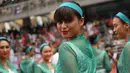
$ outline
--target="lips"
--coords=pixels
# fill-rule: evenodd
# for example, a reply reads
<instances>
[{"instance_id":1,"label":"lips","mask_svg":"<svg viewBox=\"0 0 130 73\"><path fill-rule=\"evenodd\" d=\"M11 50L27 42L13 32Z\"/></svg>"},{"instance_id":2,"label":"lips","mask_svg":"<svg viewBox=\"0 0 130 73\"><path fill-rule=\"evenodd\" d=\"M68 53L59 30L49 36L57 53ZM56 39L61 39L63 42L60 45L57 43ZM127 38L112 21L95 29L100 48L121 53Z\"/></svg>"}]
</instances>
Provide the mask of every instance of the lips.
<instances>
[{"instance_id":1,"label":"lips","mask_svg":"<svg viewBox=\"0 0 130 73\"><path fill-rule=\"evenodd\" d=\"M67 31L62 31L62 34L67 34L69 32Z\"/></svg>"}]
</instances>

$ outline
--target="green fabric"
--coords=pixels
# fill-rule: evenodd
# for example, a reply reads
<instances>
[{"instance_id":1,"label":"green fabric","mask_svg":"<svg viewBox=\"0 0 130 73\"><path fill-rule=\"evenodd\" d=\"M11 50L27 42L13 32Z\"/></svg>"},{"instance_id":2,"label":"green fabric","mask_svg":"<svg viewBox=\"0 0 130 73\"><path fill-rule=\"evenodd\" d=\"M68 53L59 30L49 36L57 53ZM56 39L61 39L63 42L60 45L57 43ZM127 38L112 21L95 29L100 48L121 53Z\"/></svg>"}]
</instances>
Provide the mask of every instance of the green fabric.
<instances>
[{"instance_id":1,"label":"green fabric","mask_svg":"<svg viewBox=\"0 0 130 73\"><path fill-rule=\"evenodd\" d=\"M130 39L125 45L121 53L118 63L118 65L117 65L119 73L130 73Z\"/></svg>"},{"instance_id":2,"label":"green fabric","mask_svg":"<svg viewBox=\"0 0 130 73\"><path fill-rule=\"evenodd\" d=\"M37 65L35 68L34 73L52 73L51 70L49 70L48 66L43 62L42 62L38 64ZM53 63L52 65L55 70L55 65Z\"/></svg>"},{"instance_id":3,"label":"green fabric","mask_svg":"<svg viewBox=\"0 0 130 73\"><path fill-rule=\"evenodd\" d=\"M94 54L96 58L97 68L96 73L109 73L111 71L112 67L110 61L110 60L106 51L105 50L101 50L96 48L93 48Z\"/></svg>"},{"instance_id":4,"label":"green fabric","mask_svg":"<svg viewBox=\"0 0 130 73\"><path fill-rule=\"evenodd\" d=\"M96 64L94 55L91 47L88 40L87 40L83 34L84 33L80 34L75 37L71 40L67 42L64 42L60 45L59 50L59 58L58 63L55 70L55 73L95 73L96 69Z\"/></svg>"},{"instance_id":5,"label":"green fabric","mask_svg":"<svg viewBox=\"0 0 130 73\"><path fill-rule=\"evenodd\" d=\"M34 69L35 63L34 59L28 58L26 58L20 62L20 69L21 73L34 73Z\"/></svg>"},{"instance_id":6,"label":"green fabric","mask_svg":"<svg viewBox=\"0 0 130 73\"><path fill-rule=\"evenodd\" d=\"M16 66L12 64L12 63L7 60L7 65L9 66L10 70L14 72L14 73L18 73L16 69ZM0 62L0 73L9 73L9 71L3 67L5 66Z\"/></svg>"}]
</instances>

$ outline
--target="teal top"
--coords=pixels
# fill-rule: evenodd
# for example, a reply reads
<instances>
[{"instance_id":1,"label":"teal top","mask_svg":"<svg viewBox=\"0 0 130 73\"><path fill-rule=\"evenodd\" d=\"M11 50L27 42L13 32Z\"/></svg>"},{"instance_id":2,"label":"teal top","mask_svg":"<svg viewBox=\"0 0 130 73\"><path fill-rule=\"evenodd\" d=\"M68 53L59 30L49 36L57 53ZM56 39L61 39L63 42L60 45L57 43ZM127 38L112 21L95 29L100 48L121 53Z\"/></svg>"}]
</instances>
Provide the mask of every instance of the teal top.
<instances>
[{"instance_id":1,"label":"teal top","mask_svg":"<svg viewBox=\"0 0 130 73\"><path fill-rule=\"evenodd\" d=\"M59 50L59 58L58 63L55 70L55 73L95 73L96 69L95 55L94 57L94 55L91 47L88 40L85 37L83 33L81 34L80 34L75 37L71 40L67 42L64 42L60 45Z\"/></svg>"},{"instance_id":2,"label":"teal top","mask_svg":"<svg viewBox=\"0 0 130 73\"><path fill-rule=\"evenodd\" d=\"M130 39L128 39L128 42L125 44L120 56L117 67L119 72L120 73L130 73ZM130 36L128 37L130 38Z\"/></svg>"},{"instance_id":3,"label":"teal top","mask_svg":"<svg viewBox=\"0 0 130 73\"><path fill-rule=\"evenodd\" d=\"M20 69L21 73L34 73L34 70L36 62L35 63L34 59L28 58L26 58L20 62Z\"/></svg>"},{"instance_id":4,"label":"teal top","mask_svg":"<svg viewBox=\"0 0 130 73\"><path fill-rule=\"evenodd\" d=\"M15 65L10 62L7 60L7 64L12 72L17 73L18 73ZM0 73L9 73L9 70L5 69L3 64L0 62Z\"/></svg>"},{"instance_id":5,"label":"teal top","mask_svg":"<svg viewBox=\"0 0 130 73\"><path fill-rule=\"evenodd\" d=\"M105 50L101 50L96 48L93 48L94 54L96 58L97 68L96 73L109 73L111 71L112 67L110 61L110 60L106 51Z\"/></svg>"},{"instance_id":6,"label":"teal top","mask_svg":"<svg viewBox=\"0 0 130 73\"><path fill-rule=\"evenodd\" d=\"M47 65L48 64L43 63L45 62L41 62L38 64L37 65L35 68L34 73L52 73L51 69L50 71L49 69ZM55 65L53 64L51 64L53 67L55 70Z\"/></svg>"}]
</instances>

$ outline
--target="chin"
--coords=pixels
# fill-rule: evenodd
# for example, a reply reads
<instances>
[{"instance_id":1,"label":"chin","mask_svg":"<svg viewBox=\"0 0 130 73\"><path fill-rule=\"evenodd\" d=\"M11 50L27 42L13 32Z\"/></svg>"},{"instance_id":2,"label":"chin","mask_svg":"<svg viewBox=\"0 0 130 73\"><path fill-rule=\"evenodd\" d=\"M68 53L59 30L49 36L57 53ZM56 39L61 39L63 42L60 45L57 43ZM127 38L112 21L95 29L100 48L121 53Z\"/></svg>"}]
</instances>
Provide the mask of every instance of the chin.
<instances>
[{"instance_id":1,"label":"chin","mask_svg":"<svg viewBox=\"0 0 130 73\"><path fill-rule=\"evenodd\" d=\"M4 56L1 58L6 59L10 56Z\"/></svg>"}]
</instances>

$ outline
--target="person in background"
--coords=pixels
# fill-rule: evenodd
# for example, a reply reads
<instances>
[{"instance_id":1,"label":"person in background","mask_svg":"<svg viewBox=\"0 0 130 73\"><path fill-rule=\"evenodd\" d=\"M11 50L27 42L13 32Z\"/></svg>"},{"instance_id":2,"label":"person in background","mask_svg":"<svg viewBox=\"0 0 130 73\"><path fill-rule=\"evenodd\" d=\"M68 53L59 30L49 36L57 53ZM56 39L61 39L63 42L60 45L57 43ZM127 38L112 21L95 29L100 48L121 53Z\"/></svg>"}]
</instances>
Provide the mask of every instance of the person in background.
<instances>
[{"instance_id":1,"label":"person in background","mask_svg":"<svg viewBox=\"0 0 130 73\"><path fill-rule=\"evenodd\" d=\"M100 39L98 35L93 35L89 37L89 40L92 46L94 54L96 58L97 67L96 72L97 73L109 73L111 71L112 67L110 61L110 60L106 51L104 50L99 49Z\"/></svg>"},{"instance_id":2,"label":"person in background","mask_svg":"<svg viewBox=\"0 0 130 73\"><path fill-rule=\"evenodd\" d=\"M110 61L112 65L112 69L110 73L116 73L116 68L118 57L118 53L117 52L113 52L112 47L110 45L106 45L106 48L108 55L110 59Z\"/></svg>"},{"instance_id":3,"label":"person in background","mask_svg":"<svg viewBox=\"0 0 130 73\"><path fill-rule=\"evenodd\" d=\"M25 57L22 61L21 59L20 65L20 69L21 73L34 73L34 68L36 63L34 59L33 60L34 52L34 48L32 46L28 46L24 48Z\"/></svg>"},{"instance_id":4,"label":"person in background","mask_svg":"<svg viewBox=\"0 0 130 73\"><path fill-rule=\"evenodd\" d=\"M56 10L54 14L54 19L57 24L57 26L58 30L61 35L65 40L66 41L62 42L58 49L59 54L59 58L58 63L56 66L55 73L95 73L96 67L95 57L92 50L91 45L90 45L88 40L85 38L84 33L83 27L84 21L83 12L79 4L73 1L69 1L67 2L63 2Z\"/></svg>"},{"instance_id":5,"label":"person in background","mask_svg":"<svg viewBox=\"0 0 130 73\"><path fill-rule=\"evenodd\" d=\"M130 73L130 20L124 13L120 12L118 12L113 19L113 28L114 26L113 30L115 34L115 37L118 39L122 39L126 40L126 44L125 44L120 56L117 66L118 72L121 73Z\"/></svg>"},{"instance_id":6,"label":"person in background","mask_svg":"<svg viewBox=\"0 0 130 73\"><path fill-rule=\"evenodd\" d=\"M7 38L3 37L0 37L0 73L17 73L16 66L12 65L14 64L9 61L8 62L8 58L10 54L10 43Z\"/></svg>"},{"instance_id":7,"label":"person in background","mask_svg":"<svg viewBox=\"0 0 130 73\"><path fill-rule=\"evenodd\" d=\"M33 73L54 73L55 65L50 63L50 57L51 59L53 52L52 54L52 49L49 45L48 43L43 43L42 45L41 43L40 50L43 61L38 64L37 65L34 71L36 71Z\"/></svg>"}]
</instances>

